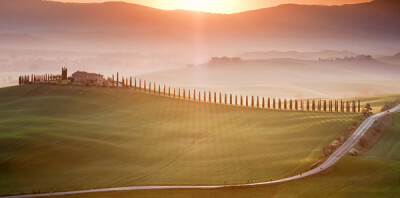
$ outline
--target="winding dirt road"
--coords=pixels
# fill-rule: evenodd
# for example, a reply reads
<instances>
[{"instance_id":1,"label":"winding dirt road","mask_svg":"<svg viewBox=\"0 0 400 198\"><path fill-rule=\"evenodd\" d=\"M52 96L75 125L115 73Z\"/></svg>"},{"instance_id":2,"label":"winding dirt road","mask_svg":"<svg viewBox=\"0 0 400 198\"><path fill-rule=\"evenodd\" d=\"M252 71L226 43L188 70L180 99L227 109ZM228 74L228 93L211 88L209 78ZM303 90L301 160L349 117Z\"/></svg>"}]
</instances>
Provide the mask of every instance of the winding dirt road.
<instances>
[{"instance_id":1,"label":"winding dirt road","mask_svg":"<svg viewBox=\"0 0 400 198\"><path fill-rule=\"evenodd\" d=\"M252 186L273 184L285 182L298 179L319 173L331 167L353 147L373 124L377 119L383 116L394 112L400 110L400 105L397 106L388 111L379 113L369 117L365 120L346 142L339 148L325 161L320 165L313 169L298 175L278 180L256 183L247 184L231 185L202 186L142 186L120 187L98 189L63 192L24 195L8 196L2 198L23 198L46 197L52 196L71 195L89 193L111 192L120 191L148 190L175 189L206 189L227 188L231 187Z\"/></svg>"}]
</instances>

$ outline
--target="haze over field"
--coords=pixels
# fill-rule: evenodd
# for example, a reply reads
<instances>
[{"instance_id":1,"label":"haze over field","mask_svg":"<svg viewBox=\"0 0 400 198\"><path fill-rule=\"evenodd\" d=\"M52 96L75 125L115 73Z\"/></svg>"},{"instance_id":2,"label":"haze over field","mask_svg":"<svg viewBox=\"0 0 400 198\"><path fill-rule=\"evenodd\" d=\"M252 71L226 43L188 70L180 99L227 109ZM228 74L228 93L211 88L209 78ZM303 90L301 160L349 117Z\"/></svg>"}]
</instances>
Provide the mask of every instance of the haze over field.
<instances>
[{"instance_id":1,"label":"haze over field","mask_svg":"<svg viewBox=\"0 0 400 198\"><path fill-rule=\"evenodd\" d=\"M69 71L83 70L109 75L118 71L124 75L144 75L154 81L176 85L210 88L222 91L234 91L276 96L295 97L339 97L375 94L395 93L398 89L398 69L400 62L394 55L400 51L400 2L393 0L378 0L370 2L337 6L305 5L289 4L232 14L219 14L178 10L163 10L121 2L93 3L80 4L33 0L2 0L0 6L0 86L8 86L17 83L17 76L23 73L59 73L62 66L68 66ZM251 62L250 67L247 63L229 68L226 74L240 75L240 81L232 81L214 74L214 70L187 69L187 65L204 65L212 56L238 56ZM325 63L317 62L318 58L342 58L346 56L356 56L361 54L370 54L375 58L363 67L364 62L345 62ZM177 77L166 72L158 72L156 78L148 73L172 69L188 72L200 72L195 81L188 77ZM388 68L390 72L374 73L379 67ZM293 75L281 72L281 68L292 68ZM340 74L331 71L341 70ZM258 73L258 77L251 76Z\"/></svg>"}]
</instances>

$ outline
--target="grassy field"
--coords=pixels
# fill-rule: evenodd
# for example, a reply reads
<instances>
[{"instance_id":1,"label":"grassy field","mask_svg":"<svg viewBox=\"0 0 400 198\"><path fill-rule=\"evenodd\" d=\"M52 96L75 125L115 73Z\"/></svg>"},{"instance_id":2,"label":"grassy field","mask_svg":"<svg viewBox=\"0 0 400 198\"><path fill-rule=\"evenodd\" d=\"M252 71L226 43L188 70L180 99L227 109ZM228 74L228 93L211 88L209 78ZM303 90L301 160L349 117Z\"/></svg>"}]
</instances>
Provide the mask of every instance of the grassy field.
<instances>
[{"instance_id":1,"label":"grassy field","mask_svg":"<svg viewBox=\"0 0 400 198\"><path fill-rule=\"evenodd\" d=\"M169 190L147 191L118 192L110 193L88 194L69 196L62 196L62 198L76 197L80 198L97 197L101 198L118 197L136 197L145 198L162 197L172 198L185 197L197 198L206 197L228 197L237 198L273 197L277 198L296 197L325 197L336 198L349 197L353 198L378 197L400 197L400 113L396 113L393 118L393 125L382 137L376 145L362 156L353 157L347 156L341 160L330 170L324 173L307 178L282 184L265 186L211 190Z\"/></svg>"},{"instance_id":2,"label":"grassy field","mask_svg":"<svg viewBox=\"0 0 400 198\"><path fill-rule=\"evenodd\" d=\"M389 101L395 101L395 100L400 98L400 95L379 95L381 96L371 97L367 97L361 98L362 104L365 106L366 103L370 103L372 110L373 113L377 113L381 111L382 105L383 107L385 103Z\"/></svg>"},{"instance_id":3,"label":"grassy field","mask_svg":"<svg viewBox=\"0 0 400 198\"><path fill-rule=\"evenodd\" d=\"M46 86L25 85L0 89L0 194L7 194L75 190L119 186L146 185L192 185L233 184L264 181L286 177L306 170L320 155L323 147L345 131L356 118L356 114L275 111L235 107L200 103L160 97L136 92L132 90L92 88L73 88Z\"/></svg>"}]
</instances>

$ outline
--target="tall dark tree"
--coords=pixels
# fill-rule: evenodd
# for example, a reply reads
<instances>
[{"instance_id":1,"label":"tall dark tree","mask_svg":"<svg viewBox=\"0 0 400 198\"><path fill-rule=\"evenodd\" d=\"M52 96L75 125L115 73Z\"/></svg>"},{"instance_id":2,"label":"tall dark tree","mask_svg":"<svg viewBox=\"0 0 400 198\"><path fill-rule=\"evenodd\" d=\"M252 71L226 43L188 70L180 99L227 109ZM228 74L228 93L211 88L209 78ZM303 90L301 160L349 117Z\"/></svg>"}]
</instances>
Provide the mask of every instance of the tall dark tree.
<instances>
[{"instance_id":1,"label":"tall dark tree","mask_svg":"<svg viewBox=\"0 0 400 198\"><path fill-rule=\"evenodd\" d=\"M312 111L315 111L315 100L313 100L312 103Z\"/></svg>"},{"instance_id":2,"label":"tall dark tree","mask_svg":"<svg viewBox=\"0 0 400 198\"><path fill-rule=\"evenodd\" d=\"M265 98L263 96L262 101L262 108L265 108Z\"/></svg>"},{"instance_id":3,"label":"tall dark tree","mask_svg":"<svg viewBox=\"0 0 400 198\"><path fill-rule=\"evenodd\" d=\"M288 100L284 99L284 109L287 110L287 101Z\"/></svg>"},{"instance_id":4,"label":"tall dark tree","mask_svg":"<svg viewBox=\"0 0 400 198\"><path fill-rule=\"evenodd\" d=\"M235 96L235 104L237 107L238 103L238 99L236 94Z\"/></svg>"},{"instance_id":5,"label":"tall dark tree","mask_svg":"<svg viewBox=\"0 0 400 198\"><path fill-rule=\"evenodd\" d=\"M273 109L277 108L276 107L276 100L277 99L273 98Z\"/></svg>"},{"instance_id":6,"label":"tall dark tree","mask_svg":"<svg viewBox=\"0 0 400 198\"><path fill-rule=\"evenodd\" d=\"M278 104L278 108L281 109L281 99L279 97Z\"/></svg>"}]
</instances>

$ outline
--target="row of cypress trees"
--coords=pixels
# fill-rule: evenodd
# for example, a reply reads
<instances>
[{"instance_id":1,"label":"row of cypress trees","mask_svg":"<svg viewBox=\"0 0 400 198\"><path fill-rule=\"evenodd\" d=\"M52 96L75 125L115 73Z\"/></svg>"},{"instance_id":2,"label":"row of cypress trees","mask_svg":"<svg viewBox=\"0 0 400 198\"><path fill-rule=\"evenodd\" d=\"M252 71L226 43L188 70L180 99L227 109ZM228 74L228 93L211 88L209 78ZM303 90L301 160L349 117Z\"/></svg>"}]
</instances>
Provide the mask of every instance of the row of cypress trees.
<instances>
[{"instance_id":1,"label":"row of cypress trees","mask_svg":"<svg viewBox=\"0 0 400 198\"><path fill-rule=\"evenodd\" d=\"M113 74L112 81L112 85L117 84L122 87L130 88L158 95L203 102L223 104L258 108L277 109L282 110L305 111L335 112L361 112L361 104L360 100L345 101L341 100L333 100L311 99L305 100L287 99L253 96L241 96L230 94L226 94L208 91L198 91L189 89L173 88L165 85L161 86L151 82L142 81L142 79L136 80L138 79L132 77L126 78L122 77L121 81L115 81ZM117 79L119 79L119 75L117 72Z\"/></svg>"},{"instance_id":2,"label":"row of cypress trees","mask_svg":"<svg viewBox=\"0 0 400 198\"><path fill-rule=\"evenodd\" d=\"M33 74L29 75L25 75L19 76L19 85L26 84L32 84L38 82L47 82L51 81L60 80L62 79L62 76L60 75L46 74L40 75L36 75Z\"/></svg>"}]
</instances>

